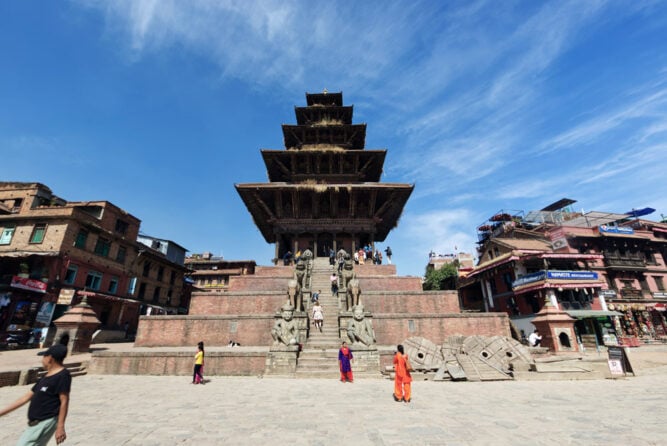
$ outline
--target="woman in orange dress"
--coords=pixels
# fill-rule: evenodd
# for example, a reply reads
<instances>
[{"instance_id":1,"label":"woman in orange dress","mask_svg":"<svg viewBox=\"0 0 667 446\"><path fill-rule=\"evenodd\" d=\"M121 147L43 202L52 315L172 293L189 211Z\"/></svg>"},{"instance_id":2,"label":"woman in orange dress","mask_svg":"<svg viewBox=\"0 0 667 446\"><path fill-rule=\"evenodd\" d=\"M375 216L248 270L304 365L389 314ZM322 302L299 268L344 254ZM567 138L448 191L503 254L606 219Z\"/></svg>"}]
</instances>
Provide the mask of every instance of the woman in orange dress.
<instances>
[{"instance_id":1,"label":"woman in orange dress","mask_svg":"<svg viewBox=\"0 0 667 446\"><path fill-rule=\"evenodd\" d=\"M407 356L404 352L404 348L402 345L398 345L393 361L395 373L394 399L397 403L403 401L407 403L411 402L411 386L412 378L410 373L411 367Z\"/></svg>"}]
</instances>

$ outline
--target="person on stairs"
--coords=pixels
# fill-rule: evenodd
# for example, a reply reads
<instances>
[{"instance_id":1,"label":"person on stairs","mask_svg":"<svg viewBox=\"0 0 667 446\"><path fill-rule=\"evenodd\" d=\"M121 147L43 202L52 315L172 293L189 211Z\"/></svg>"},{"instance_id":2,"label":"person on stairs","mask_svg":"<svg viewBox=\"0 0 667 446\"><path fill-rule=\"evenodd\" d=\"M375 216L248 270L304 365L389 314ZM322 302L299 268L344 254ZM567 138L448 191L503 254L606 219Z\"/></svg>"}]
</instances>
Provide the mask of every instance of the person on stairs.
<instances>
[{"instance_id":1,"label":"person on stairs","mask_svg":"<svg viewBox=\"0 0 667 446\"><path fill-rule=\"evenodd\" d=\"M312 310L312 315L314 323L314 325L318 328L320 332L322 331L323 321L323 309L320 304L319 301L315 301Z\"/></svg>"}]
</instances>

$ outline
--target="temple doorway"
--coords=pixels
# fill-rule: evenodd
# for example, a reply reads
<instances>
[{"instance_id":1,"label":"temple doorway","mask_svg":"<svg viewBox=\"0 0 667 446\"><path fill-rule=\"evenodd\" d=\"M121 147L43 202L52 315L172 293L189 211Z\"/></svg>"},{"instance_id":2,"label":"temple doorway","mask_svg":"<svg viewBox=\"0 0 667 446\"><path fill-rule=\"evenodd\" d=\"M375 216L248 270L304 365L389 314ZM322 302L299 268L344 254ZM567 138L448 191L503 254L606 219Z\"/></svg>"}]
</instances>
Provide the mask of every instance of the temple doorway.
<instances>
[{"instance_id":1,"label":"temple doorway","mask_svg":"<svg viewBox=\"0 0 667 446\"><path fill-rule=\"evenodd\" d=\"M333 246L333 238L331 234L325 233L320 233L317 238L317 250L316 257L329 257L329 251Z\"/></svg>"}]
</instances>

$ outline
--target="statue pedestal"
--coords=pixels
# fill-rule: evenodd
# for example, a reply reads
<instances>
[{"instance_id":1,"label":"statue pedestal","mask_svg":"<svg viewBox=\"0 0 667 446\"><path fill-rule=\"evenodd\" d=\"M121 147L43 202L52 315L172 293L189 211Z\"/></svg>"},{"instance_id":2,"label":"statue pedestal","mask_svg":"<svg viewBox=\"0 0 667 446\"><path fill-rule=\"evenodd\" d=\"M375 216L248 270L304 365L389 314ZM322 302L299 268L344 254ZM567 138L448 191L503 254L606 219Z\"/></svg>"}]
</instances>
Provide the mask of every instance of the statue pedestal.
<instances>
[{"instance_id":1,"label":"statue pedestal","mask_svg":"<svg viewBox=\"0 0 667 446\"><path fill-rule=\"evenodd\" d=\"M296 373L297 360L299 349L298 345L291 346L279 345L273 345L270 349L266 359L265 375L290 375Z\"/></svg>"},{"instance_id":2,"label":"statue pedestal","mask_svg":"<svg viewBox=\"0 0 667 446\"><path fill-rule=\"evenodd\" d=\"M363 344L348 344L353 354L352 369L354 373L366 373L364 372L376 373L380 373L380 359L378 350L376 346L367 346Z\"/></svg>"}]
</instances>

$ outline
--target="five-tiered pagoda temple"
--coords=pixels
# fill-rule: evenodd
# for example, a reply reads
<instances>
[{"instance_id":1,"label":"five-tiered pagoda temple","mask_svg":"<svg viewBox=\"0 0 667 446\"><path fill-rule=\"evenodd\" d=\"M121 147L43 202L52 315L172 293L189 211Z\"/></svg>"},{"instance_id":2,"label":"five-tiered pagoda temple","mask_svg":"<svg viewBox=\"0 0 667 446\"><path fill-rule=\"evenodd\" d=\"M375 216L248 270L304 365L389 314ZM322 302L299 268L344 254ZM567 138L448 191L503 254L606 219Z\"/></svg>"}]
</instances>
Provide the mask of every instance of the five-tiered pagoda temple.
<instances>
[{"instance_id":1,"label":"five-tiered pagoda temple","mask_svg":"<svg viewBox=\"0 0 667 446\"><path fill-rule=\"evenodd\" d=\"M307 107L294 107L298 125L282 125L285 150L261 150L268 174L269 183L236 184L236 188L266 241L275 244L275 259L281 258L288 250L295 252L309 248L318 256L327 256L330 249L352 252L367 244L383 241L395 226L415 185L395 183L379 183L386 154L386 149L365 150L366 124L352 124L353 106L344 106L342 93L324 93L306 93Z\"/></svg>"}]
</instances>

